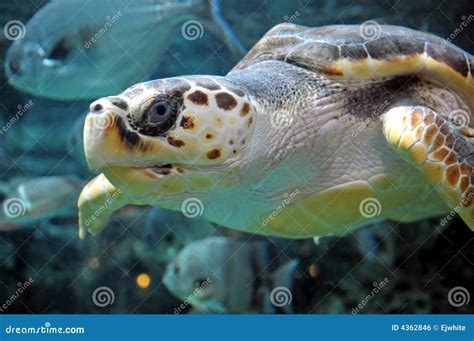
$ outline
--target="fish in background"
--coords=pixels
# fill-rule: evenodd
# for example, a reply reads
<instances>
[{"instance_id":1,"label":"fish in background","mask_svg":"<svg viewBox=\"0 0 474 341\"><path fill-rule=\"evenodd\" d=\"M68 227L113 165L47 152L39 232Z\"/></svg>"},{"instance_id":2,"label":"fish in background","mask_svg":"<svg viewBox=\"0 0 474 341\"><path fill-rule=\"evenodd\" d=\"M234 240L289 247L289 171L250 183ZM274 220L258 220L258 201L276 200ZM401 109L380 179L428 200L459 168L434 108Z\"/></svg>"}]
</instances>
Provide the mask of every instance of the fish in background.
<instances>
[{"instance_id":1,"label":"fish in background","mask_svg":"<svg viewBox=\"0 0 474 341\"><path fill-rule=\"evenodd\" d=\"M1 183L0 190L2 196L1 200L0 219L0 231L14 229L21 226L27 226L46 219L59 218L65 218L73 216L77 217L77 202L83 183L77 177L68 175L64 176L51 176L28 179L21 179L13 180L8 183ZM74 223L78 224L75 218Z\"/></svg>"},{"instance_id":2,"label":"fish in background","mask_svg":"<svg viewBox=\"0 0 474 341\"><path fill-rule=\"evenodd\" d=\"M188 218L181 213L156 207L153 207L149 209L145 219L145 223L143 231L142 242L136 244L140 254L145 254L150 257L159 262L170 262L178 253L182 249L187 245L195 241L203 239L212 235L215 233L215 228L212 223L200 217Z\"/></svg>"},{"instance_id":3,"label":"fish in background","mask_svg":"<svg viewBox=\"0 0 474 341\"><path fill-rule=\"evenodd\" d=\"M23 38L15 40L6 53L5 70L10 84L20 90L34 95L61 100L90 99L114 94L123 90L132 84L145 80L157 65L171 34L181 26L183 36L191 41L202 36L204 28L219 38L240 58L246 51L222 16L218 0L103 0L99 1L87 0L53 0L38 11L27 23Z\"/></svg>"},{"instance_id":4,"label":"fish in background","mask_svg":"<svg viewBox=\"0 0 474 341\"><path fill-rule=\"evenodd\" d=\"M287 312L291 312L291 293L293 274L298 265L298 261L292 260L276 268L277 261L271 255L268 243L236 241L228 238L215 236L191 243L184 247L174 260L168 264L163 279L163 283L170 292L184 302L173 311L180 314L190 304L196 311L207 313L275 313L280 308ZM282 289L288 301L283 303L280 296L271 297L273 291ZM277 305L272 305L272 300L276 300Z\"/></svg>"}]
</instances>

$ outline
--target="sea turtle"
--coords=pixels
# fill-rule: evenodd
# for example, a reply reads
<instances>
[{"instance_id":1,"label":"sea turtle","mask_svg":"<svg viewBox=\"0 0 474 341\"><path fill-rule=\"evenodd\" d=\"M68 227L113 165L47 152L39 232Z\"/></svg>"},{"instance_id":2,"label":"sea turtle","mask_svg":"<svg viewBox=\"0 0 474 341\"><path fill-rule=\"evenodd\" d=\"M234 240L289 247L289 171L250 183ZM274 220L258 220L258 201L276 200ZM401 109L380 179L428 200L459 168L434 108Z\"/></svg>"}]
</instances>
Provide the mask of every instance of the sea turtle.
<instances>
[{"instance_id":1,"label":"sea turtle","mask_svg":"<svg viewBox=\"0 0 474 341\"><path fill-rule=\"evenodd\" d=\"M473 57L447 41L433 35L398 26L377 26L378 34L367 37L364 26L342 25L313 28L281 23L269 31L226 76L186 76L152 81L135 85L116 96L102 98L92 103L84 126L85 152L91 170L103 172L85 187L79 200L79 224L81 238L88 231L96 233L104 228L111 213L127 203L154 205L175 210L190 209L223 226L260 234L296 238L345 234L363 225L385 219L407 222L457 212L470 228L474 230L474 174L474 132L471 121L474 102Z\"/></svg>"}]
</instances>

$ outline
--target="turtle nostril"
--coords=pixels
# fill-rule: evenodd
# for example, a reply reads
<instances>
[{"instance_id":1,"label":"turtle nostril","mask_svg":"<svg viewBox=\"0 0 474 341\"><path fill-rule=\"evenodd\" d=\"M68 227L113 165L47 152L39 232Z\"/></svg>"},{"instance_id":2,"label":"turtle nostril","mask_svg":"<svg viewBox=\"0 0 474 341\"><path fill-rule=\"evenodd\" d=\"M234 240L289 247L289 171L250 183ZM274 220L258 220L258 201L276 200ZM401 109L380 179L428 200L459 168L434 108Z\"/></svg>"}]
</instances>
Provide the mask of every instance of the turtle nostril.
<instances>
[{"instance_id":1,"label":"turtle nostril","mask_svg":"<svg viewBox=\"0 0 474 341\"><path fill-rule=\"evenodd\" d=\"M94 101L90 106L90 108L89 108L91 113L97 113L101 111L104 107L100 101L101 100L96 100L98 101Z\"/></svg>"},{"instance_id":2,"label":"turtle nostril","mask_svg":"<svg viewBox=\"0 0 474 341\"><path fill-rule=\"evenodd\" d=\"M15 75L19 75L21 71L21 67L19 62L16 60L11 60L9 64L10 71Z\"/></svg>"}]
</instances>

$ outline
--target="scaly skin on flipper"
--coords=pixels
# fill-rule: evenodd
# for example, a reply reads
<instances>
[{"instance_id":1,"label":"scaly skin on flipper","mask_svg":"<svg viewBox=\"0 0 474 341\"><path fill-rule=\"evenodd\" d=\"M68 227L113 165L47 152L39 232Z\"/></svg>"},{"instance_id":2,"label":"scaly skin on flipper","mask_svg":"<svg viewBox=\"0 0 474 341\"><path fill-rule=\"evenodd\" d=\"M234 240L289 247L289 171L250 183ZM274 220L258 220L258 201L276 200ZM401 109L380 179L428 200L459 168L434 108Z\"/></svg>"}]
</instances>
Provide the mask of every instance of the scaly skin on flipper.
<instances>
[{"instance_id":1,"label":"scaly skin on flipper","mask_svg":"<svg viewBox=\"0 0 474 341\"><path fill-rule=\"evenodd\" d=\"M384 128L384 133L389 143L399 150L402 156L412 162L416 167L422 171L451 209L455 210L472 230L474 230L474 209L472 205L474 194L474 177L473 173L474 161L474 146L469 137L464 135L460 129L429 108L423 107L402 106L390 110L383 116Z\"/></svg>"},{"instance_id":2,"label":"scaly skin on flipper","mask_svg":"<svg viewBox=\"0 0 474 341\"><path fill-rule=\"evenodd\" d=\"M108 180L130 200L180 211L188 199L199 202L203 217L222 226L259 234L296 238L345 234L366 224L386 219L409 222L447 213L464 194L443 201L443 191L435 190L437 184L425 171L388 142L383 129L395 129L397 116L405 107L421 106L434 111L447 122L447 126L437 125L435 133L453 129L456 139L466 144L461 151L457 143L451 147L460 157L458 163L469 162L466 151L472 150L472 77L472 56L447 43L444 51L441 38L399 27L383 26L381 36L368 42L358 35L358 26L338 26L313 29L284 24L272 29L227 76L184 76L138 84L115 96L100 99L93 103L85 125L85 152L91 169L103 171ZM461 129L455 129L451 112L465 112L468 124ZM367 202L376 204L375 212L365 212L362 205ZM472 228L471 218L461 209L461 216ZM472 179L472 169L465 175ZM457 186L464 192L461 181Z\"/></svg>"}]
</instances>

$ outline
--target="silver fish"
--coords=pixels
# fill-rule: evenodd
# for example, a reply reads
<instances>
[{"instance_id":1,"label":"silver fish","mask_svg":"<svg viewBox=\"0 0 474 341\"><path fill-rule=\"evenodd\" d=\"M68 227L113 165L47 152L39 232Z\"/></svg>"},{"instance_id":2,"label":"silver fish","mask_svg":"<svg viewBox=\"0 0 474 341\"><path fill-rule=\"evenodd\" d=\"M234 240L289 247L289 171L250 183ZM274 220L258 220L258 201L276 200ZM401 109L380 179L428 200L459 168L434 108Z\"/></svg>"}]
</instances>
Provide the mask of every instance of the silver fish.
<instances>
[{"instance_id":1,"label":"silver fish","mask_svg":"<svg viewBox=\"0 0 474 341\"><path fill-rule=\"evenodd\" d=\"M0 211L0 230L13 229L17 227L32 224L45 219L64 217L70 217L77 214L77 209L76 204L81 187L84 184L75 176L66 175L64 176L54 176L42 177L24 180L13 181L7 184L3 184L2 189L4 197L0 204L2 208Z\"/></svg>"},{"instance_id":2,"label":"silver fish","mask_svg":"<svg viewBox=\"0 0 474 341\"><path fill-rule=\"evenodd\" d=\"M208 313L227 313L274 312L276 308L271 301L272 289L284 287L291 291L292 283L292 274L297 266L297 262L293 261L272 272L272 266L275 262L274 258L270 256L268 245L264 242L249 242L237 241L224 237L210 237L203 240L194 242L186 246L168 266L163 277L163 283L171 293L184 302L173 311L177 314L184 312L185 308L189 305L198 311Z\"/></svg>"},{"instance_id":3,"label":"silver fish","mask_svg":"<svg viewBox=\"0 0 474 341\"><path fill-rule=\"evenodd\" d=\"M62 100L90 99L110 95L121 91L132 84L145 80L157 64L171 33L182 25L183 35L203 35L204 26L210 32L220 37L238 55L244 54L244 49L226 22L221 17L217 1L191 0L53 0L38 11L26 24L23 38L15 40L7 52L5 63L5 70L10 83L19 90L39 96Z\"/></svg>"}]
</instances>

